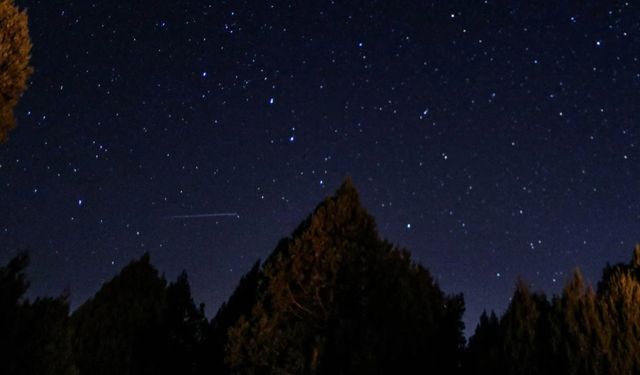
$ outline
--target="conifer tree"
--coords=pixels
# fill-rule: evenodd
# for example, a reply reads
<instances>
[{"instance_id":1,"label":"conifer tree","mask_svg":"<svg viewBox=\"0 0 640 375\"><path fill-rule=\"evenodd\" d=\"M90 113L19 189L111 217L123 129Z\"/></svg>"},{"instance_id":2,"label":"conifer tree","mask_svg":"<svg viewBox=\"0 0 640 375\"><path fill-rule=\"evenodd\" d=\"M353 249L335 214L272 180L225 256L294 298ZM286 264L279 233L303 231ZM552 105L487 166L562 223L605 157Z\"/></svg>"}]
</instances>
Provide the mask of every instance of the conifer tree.
<instances>
[{"instance_id":1,"label":"conifer tree","mask_svg":"<svg viewBox=\"0 0 640 375\"><path fill-rule=\"evenodd\" d=\"M191 290L186 272L182 272L176 280L166 288L166 304L162 320L162 324L159 328L166 340L166 345L164 355L156 360L162 363L161 373L174 374L198 374L203 373L202 354L202 349L208 325L204 312L204 305L196 306L191 294Z\"/></svg>"},{"instance_id":2,"label":"conifer tree","mask_svg":"<svg viewBox=\"0 0 640 375\"><path fill-rule=\"evenodd\" d=\"M250 314L252 307L257 303L257 294L258 284L262 276L261 272L260 261L257 261L248 273L242 277L237 287L227 302L222 304L216 315L212 320L209 328L205 343L204 363L209 373L222 374L226 372L227 368L225 364L225 347L228 341L228 330L239 321Z\"/></svg>"},{"instance_id":3,"label":"conifer tree","mask_svg":"<svg viewBox=\"0 0 640 375\"><path fill-rule=\"evenodd\" d=\"M581 272L576 270L566 285L560 298L554 298L553 303L554 314L558 318L552 342L553 347L557 355L557 364L562 374L600 374L605 372L603 354L606 350L609 334L604 328L598 310L595 292L586 286Z\"/></svg>"},{"instance_id":4,"label":"conifer tree","mask_svg":"<svg viewBox=\"0 0 640 375\"><path fill-rule=\"evenodd\" d=\"M204 315L204 305L197 306L192 297L187 275L183 272L176 281L168 285L164 279L150 262L149 254L145 254L141 258L130 263L112 280L104 284L94 297L79 307L72 315L74 327L74 352L80 374L129 374L134 375L155 374L205 374L203 351L208 323Z\"/></svg>"},{"instance_id":5,"label":"conifer tree","mask_svg":"<svg viewBox=\"0 0 640 375\"><path fill-rule=\"evenodd\" d=\"M18 365L15 374L26 375L73 375L78 373L73 361L72 341L69 318L69 305L66 296L54 298L38 298L32 303L28 302L20 308L20 315L17 321L17 336L11 343L14 353L14 360Z\"/></svg>"},{"instance_id":6,"label":"conifer tree","mask_svg":"<svg viewBox=\"0 0 640 375\"><path fill-rule=\"evenodd\" d=\"M465 363L465 367L470 370L469 373L482 374L492 374L496 375L505 374L502 342L503 344L503 339L499 319L493 311L488 316L485 310L481 316L474 334L469 340Z\"/></svg>"},{"instance_id":7,"label":"conifer tree","mask_svg":"<svg viewBox=\"0 0 640 375\"><path fill-rule=\"evenodd\" d=\"M149 255L145 254L141 259L132 262L110 281L104 284L95 296L81 306L71 315L75 327L74 346L77 365L81 374L106 375L120 374L125 375L155 374L160 371L159 353L162 353L162 345L165 341L163 335L159 333L162 325L162 317L166 296L166 281L158 275L158 271L151 265Z\"/></svg>"},{"instance_id":8,"label":"conifer tree","mask_svg":"<svg viewBox=\"0 0 640 375\"><path fill-rule=\"evenodd\" d=\"M360 204L356 190L348 179L333 197L326 199L294 232L291 238L282 241L263 266L258 277L256 298L248 313L238 318L228 332L227 361L234 374L382 374L408 371L418 366L427 372L452 373L457 370L463 344L461 319L463 304L461 296L446 297L426 269L411 262L409 254L380 239L373 219Z\"/></svg>"},{"instance_id":9,"label":"conifer tree","mask_svg":"<svg viewBox=\"0 0 640 375\"><path fill-rule=\"evenodd\" d=\"M610 334L606 355L607 371L611 373L640 373L640 262L640 246L636 246L630 264L619 264L612 267L607 267L603 273L603 278L599 286L600 314L603 316L604 330Z\"/></svg>"},{"instance_id":10,"label":"conifer tree","mask_svg":"<svg viewBox=\"0 0 640 375\"><path fill-rule=\"evenodd\" d=\"M504 364L509 374L518 375L540 374L545 373L545 366L549 365L549 348L546 344L549 332L548 302L545 296L531 292L523 281L519 280L513 297L510 304L501 321L504 337Z\"/></svg>"},{"instance_id":11,"label":"conifer tree","mask_svg":"<svg viewBox=\"0 0 640 375\"><path fill-rule=\"evenodd\" d=\"M28 30L28 20L26 12L18 10L13 0L0 0L0 143L5 141L9 131L15 127L15 122L13 110L26 88L28 79L32 73L32 69L29 64L31 49L31 43Z\"/></svg>"},{"instance_id":12,"label":"conifer tree","mask_svg":"<svg viewBox=\"0 0 640 375\"><path fill-rule=\"evenodd\" d=\"M554 297L551 305L542 294L531 293L523 283L519 282L509 307L497 324L483 315L475 335L470 339L465 370L467 374L486 373L485 368L492 373L503 374L640 374L640 246L636 246L630 262L626 264L606 265L596 293L586 285L581 274L577 270L565 287L560 297ZM496 346L502 348L497 361L493 361Z\"/></svg>"}]
</instances>

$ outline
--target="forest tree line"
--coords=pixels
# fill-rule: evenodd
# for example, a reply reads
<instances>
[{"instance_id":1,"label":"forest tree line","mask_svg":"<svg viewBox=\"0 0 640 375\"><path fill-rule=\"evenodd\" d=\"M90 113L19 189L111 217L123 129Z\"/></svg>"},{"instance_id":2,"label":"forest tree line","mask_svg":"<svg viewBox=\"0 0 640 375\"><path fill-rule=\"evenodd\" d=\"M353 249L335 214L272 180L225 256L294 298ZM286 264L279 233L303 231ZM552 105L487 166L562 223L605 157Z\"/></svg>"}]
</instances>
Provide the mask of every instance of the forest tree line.
<instances>
[{"instance_id":1,"label":"forest tree line","mask_svg":"<svg viewBox=\"0 0 640 375\"><path fill-rule=\"evenodd\" d=\"M291 236L282 240L263 263L258 262L240 281L234 293L210 321L205 316L203 306L194 303L186 273L169 283L151 263L148 253L130 263L91 298L71 313L67 296L26 300L28 255L21 253L0 270L0 374L61 374L121 375L134 374L386 374L397 373L482 374L640 374L640 247L636 247L630 263L606 266L595 290L586 285L579 271L575 272L560 295L547 298L544 294L530 291L523 281L518 282L509 305L501 316L484 312L473 336L465 343L462 319L464 303L462 295L446 295L426 268L411 261L409 253L380 238L373 218L360 204L357 192L348 179L333 197L325 199Z\"/></svg>"}]
</instances>

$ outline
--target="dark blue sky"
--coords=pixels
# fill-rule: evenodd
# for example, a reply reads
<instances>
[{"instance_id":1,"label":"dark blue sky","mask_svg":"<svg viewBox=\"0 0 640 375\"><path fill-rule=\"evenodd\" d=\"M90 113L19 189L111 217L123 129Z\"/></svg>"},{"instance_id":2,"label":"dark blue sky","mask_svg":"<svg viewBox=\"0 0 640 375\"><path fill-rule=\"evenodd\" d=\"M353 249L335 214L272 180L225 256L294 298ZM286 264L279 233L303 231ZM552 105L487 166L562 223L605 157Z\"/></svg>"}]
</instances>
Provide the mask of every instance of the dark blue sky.
<instances>
[{"instance_id":1,"label":"dark blue sky","mask_svg":"<svg viewBox=\"0 0 640 375\"><path fill-rule=\"evenodd\" d=\"M211 316L254 262L266 256L325 196L332 194L346 175L352 176L364 204L376 218L381 236L411 251L414 258L431 270L445 291L465 293L468 329L473 328L482 309L505 309L518 275L545 292L558 291L573 268L579 266L594 285L604 264L626 260L640 236L640 94L640 8L629 2L554 2L537 6L535 2L319 1L16 1L29 11L35 72L16 114L20 124L0 150L0 235L2 264L23 247L31 251L32 295L52 295L68 289L76 307L133 258L150 251L153 261L170 279L183 269L188 270L197 301L204 301ZM237 212L234 216L184 219L170 216Z\"/></svg>"}]
</instances>

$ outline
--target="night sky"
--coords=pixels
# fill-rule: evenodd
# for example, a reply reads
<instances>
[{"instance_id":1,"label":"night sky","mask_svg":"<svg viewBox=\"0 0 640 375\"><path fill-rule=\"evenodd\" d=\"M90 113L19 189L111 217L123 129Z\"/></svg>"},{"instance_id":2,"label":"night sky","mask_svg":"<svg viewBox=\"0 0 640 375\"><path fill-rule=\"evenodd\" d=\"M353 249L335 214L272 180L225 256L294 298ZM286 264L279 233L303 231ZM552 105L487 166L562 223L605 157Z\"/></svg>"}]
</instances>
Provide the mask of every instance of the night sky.
<instances>
[{"instance_id":1,"label":"night sky","mask_svg":"<svg viewBox=\"0 0 640 375\"><path fill-rule=\"evenodd\" d=\"M31 295L56 295L67 289L75 308L132 259L150 251L153 263L172 280L182 269L188 270L196 300L205 302L211 317L258 258L264 259L324 197L332 194L346 176L351 176L365 206L376 218L381 236L411 251L414 259L428 267L446 292L464 292L468 334L483 308L501 311L507 306L518 275L546 293L558 292L574 267L579 266L594 285L604 264L628 260L640 233L640 8L630 2L547 2L542 6L534 2L320 1L16 1L28 9L33 47L31 83L16 111L18 127L0 148L0 263L6 263L20 248L31 251Z\"/></svg>"}]
</instances>

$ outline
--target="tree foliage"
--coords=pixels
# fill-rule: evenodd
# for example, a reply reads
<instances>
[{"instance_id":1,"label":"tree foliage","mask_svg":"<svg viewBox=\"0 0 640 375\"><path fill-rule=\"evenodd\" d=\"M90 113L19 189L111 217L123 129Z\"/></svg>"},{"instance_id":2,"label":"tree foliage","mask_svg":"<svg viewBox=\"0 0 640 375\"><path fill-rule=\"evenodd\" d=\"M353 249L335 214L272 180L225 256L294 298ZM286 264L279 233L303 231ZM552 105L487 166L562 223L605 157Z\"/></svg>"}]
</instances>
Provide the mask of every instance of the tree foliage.
<instances>
[{"instance_id":1,"label":"tree foliage","mask_svg":"<svg viewBox=\"0 0 640 375\"><path fill-rule=\"evenodd\" d=\"M9 131L15 127L14 109L27 86L27 81L33 70L29 64L32 45L29 36L27 15L25 11L17 9L13 0L0 0L0 142L4 142L8 135Z\"/></svg>"},{"instance_id":2,"label":"tree foliage","mask_svg":"<svg viewBox=\"0 0 640 375\"><path fill-rule=\"evenodd\" d=\"M509 306L500 319L483 316L469 344L465 369L467 373L522 374L640 374L640 246L635 247L630 263L605 267L597 292L586 285L580 271L576 271L566 285L561 295L549 301L541 294L531 293L523 282L519 283Z\"/></svg>"},{"instance_id":3,"label":"tree foliage","mask_svg":"<svg viewBox=\"0 0 640 375\"><path fill-rule=\"evenodd\" d=\"M162 308L166 297L166 281L158 275L157 270L149 263L149 256L145 255L141 259L128 264L118 276L103 285L93 298L85 303L73 313L75 347L79 349L76 355L78 366L81 374L107 375L112 374L150 374L158 370L152 354L160 349L158 339L154 334L160 324Z\"/></svg>"},{"instance_id":4,"label":"tree foliage","mask_svg":"<svg viewBox=\"0 0 640 375\"><path fill-rule=\"evenodd\" d=\"M133 375L174 373L195 374L200 372L200 348L205 335L207 322L203 310L203 306L196 307L192 298L187 276L183 273L174 283L167 285L165 280L151 264L149 254L144 256L128 265L115 277L101 288L92 299L88 301L75 311L72 317L74 328L74 343L77 365L81 374L129 374Z\"/></svg>"},{"instance_id":5,"label":"tree foliage","mask_svg":"<svg viewBox=\"0 0 640 375\"><path fill-rule=\"evenodd\" d=\"M197 307L191 295L191 291L186 272L184 272L166 288L166 298L161 327L165 340L161 373L172 374L201 374L204 370L204 355L203 346L208 330L208 322L205 316L203 303Z\"/></svg>"},{"instance_id":6,"label":"tree foliage","mask_svg":"<svg viewBox=\"0 0 640 375\"><path fill-rule=\"evenodd\" d=\"M464 308L461 296L445 296L426 269L411 262L408 253L379 238L374 220L359 203L358 194L348 179L333 197L326 199L294 232L291 238L283 240L261 268L256 285L255 300L249 312L239 317L229 330L226 360L234 374L370 374L408 371L418 365L426 370L450 373L456 371L463 342L461 316Z\"/></svg>"},{"instance_id":7,"label":"tree foliage","mask_svg":"<svg viewBox=\"0 0 640 375\"><path fill-rule=\"evenodd\" d=\"M595 291L591 288L577 269L560 294L549 299L519 279L510 302L501 316L485 312L465 349L461 319L464 308L462 295L446 295L425 268L411 261L409 253L380 238L373 219L360 204L357 192L348 179L333 197L323 200L289 237L281 240L263 264L257 261L210 323L205 317L203 305L194 302L186 272L169 284L151 263L148 253L133 261L70 315L66 295L30 300L24 297L30 286L25 273L30 257L21 252L0 269L0 374L16 375L241 374L380 374L420 372L442 374L553 375L640 374L640 245L635 248L630 262L606 266Z\"/></svg>"}]
</instances>

